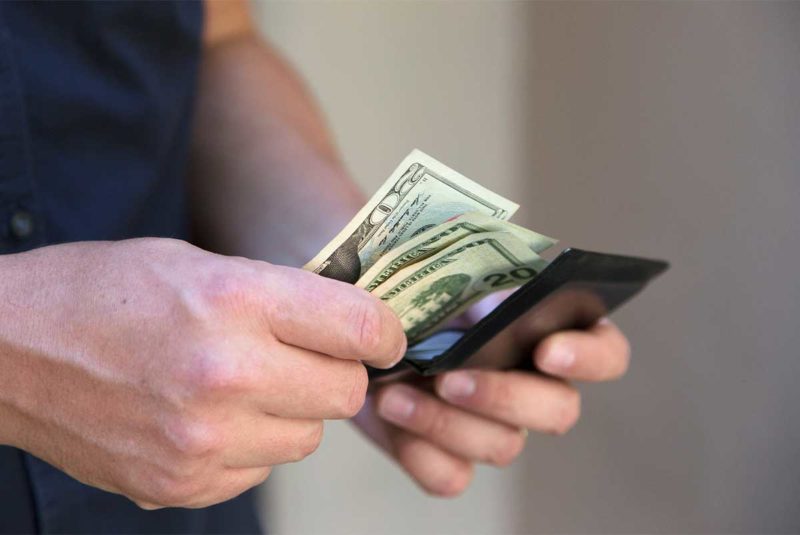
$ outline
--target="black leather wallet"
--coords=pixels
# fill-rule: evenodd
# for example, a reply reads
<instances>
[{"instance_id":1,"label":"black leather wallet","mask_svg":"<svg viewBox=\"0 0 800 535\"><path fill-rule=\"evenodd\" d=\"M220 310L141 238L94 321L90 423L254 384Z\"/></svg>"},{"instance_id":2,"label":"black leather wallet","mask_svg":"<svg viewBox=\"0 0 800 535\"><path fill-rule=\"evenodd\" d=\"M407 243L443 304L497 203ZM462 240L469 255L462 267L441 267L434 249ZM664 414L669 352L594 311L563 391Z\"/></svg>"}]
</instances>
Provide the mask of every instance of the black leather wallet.
<instances>
[{"instance_id":1,"label":"black leather wallet","mask_svg":"<svg viewBox=\"0 0 800 535\"><path fill-rule=\"evenodd\" d=\"M369 369L370 379L387 380L411 371L427 376L458 368L486 368L503 369L532 367L530 352L520 353L496 351L490 355L480 349L501 331L510 326L515 343L510 346L532 348L544 337L558 330L587 328L642 290L647 283L669 267L665 261L592 252L576 249L566 249L539 274L507 298L479 322L467 330L443 330L409 348L403 360L390 370ZM513 322L525 314L525 329L514 329Z\"/></svg>"}]
</instances>

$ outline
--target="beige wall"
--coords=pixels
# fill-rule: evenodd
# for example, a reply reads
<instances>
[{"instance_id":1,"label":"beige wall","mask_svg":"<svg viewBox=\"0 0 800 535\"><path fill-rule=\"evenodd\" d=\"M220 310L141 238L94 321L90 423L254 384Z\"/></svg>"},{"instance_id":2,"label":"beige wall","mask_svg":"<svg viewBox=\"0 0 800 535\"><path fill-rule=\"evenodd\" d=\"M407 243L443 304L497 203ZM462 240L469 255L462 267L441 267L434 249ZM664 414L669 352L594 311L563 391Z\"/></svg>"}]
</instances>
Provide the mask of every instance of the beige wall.
<instances>
[{"instance_id":1,"label":"beige wall","mask_svg":"<svg viewBox=\"0 0 800 535\"><path fill-rule=\"evenodd\" d=\"M256 5L265 30L301 68L322 102L349 166L366 191L371 192L414 145L523 204L519 221L562 239L565 245L670 258L674 266L668 275L615 317L630 334L636 355L630 375L619 384L584 387L584 416L578 428L565 438L533 437L521 461L505 471L482 469L472 490L455 502L423 497L394 467L343 424L329 424L323 448L310 460L277 469L268 486L269 524L279 533L402 533L800 531L800 471L795 464L800 445L797 379L800 375L800 285L796 279L800 221L800 3L756 2L515 2L263 2Z\"/></svg>"}]
</instances>

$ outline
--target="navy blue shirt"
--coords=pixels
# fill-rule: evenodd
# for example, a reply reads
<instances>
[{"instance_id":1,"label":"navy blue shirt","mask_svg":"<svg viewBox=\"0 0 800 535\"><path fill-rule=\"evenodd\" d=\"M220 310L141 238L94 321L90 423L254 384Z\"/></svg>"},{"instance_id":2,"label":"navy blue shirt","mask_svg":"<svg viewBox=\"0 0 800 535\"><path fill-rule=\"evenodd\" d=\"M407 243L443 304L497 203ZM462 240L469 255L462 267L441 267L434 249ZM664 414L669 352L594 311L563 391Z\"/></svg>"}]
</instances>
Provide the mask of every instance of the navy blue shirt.
<instances>
[{"instance_id":1,"label":"navy blue shirt","mask_svg":"<svg viewBox=\"0 0 800 535\"><path fill-rule=\"evenodd\" d=\"M0 2L0 253L13 253L49 244L86 240L114 240L146 236L189 238L185 180L190 123L200 57L203 16L202 4L191 2L47 2ZM83 485L40 460L18 450L0 446L0 532L83 533L163 533L258 532L252 493L205 510L174 509L143 511L125 498Z\"/></svg>"}]
</instances>

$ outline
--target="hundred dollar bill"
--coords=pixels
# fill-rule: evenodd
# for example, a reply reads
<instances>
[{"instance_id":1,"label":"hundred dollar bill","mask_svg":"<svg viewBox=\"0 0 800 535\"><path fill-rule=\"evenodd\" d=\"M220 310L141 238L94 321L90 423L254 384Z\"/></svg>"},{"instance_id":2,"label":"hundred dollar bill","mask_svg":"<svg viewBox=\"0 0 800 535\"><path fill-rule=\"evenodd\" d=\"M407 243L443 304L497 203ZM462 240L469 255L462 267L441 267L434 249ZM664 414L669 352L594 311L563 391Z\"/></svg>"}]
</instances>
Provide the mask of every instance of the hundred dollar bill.
<instances>
[{"instance_id":1,"label":"hundred dollar bill","mask_svg":"<svg viewBox=\"0 0 800 535\"><path fill-rule=\"evenodd\" d=\"M490 232L467 236L439 252L400 271L372 292L390 306L400 317L410 346L424 338L447 320L462 311L468 306L491 292L523 284L538 274L547 265L547 261L531 250L525 242L508 232Z\"/></svg>"},{"instance_id":2,"label":"hundred dollar bill","mask_svg":"<svg viewBox=\"0 0 800 535\"><path fill-rule=\"evenodd\" d=\"M558 242L556 240L506 221L502 221L478 212L470 212L452 219L418 235L382 256L358 281L356 285L369 291L373 290L403 268L427 257L469 235L481 233L500 231L509 232L525 243L533 252L540 253Z\"/></svg>"},{"instance_id":3,"label":"hundred dollar bill","mask_svg":"<svg viewBox=\"0 0 800 535\"><path fill-rule=\"evenodd\" d=\"M469 212L479 212L500 220L508 220L519 205L481 186L417 149L407 156L376 193L339 234L319 253L305 265L304 269L332 278L355 284L369 268L384 254L415 236L453 217Z\"/></svg>"}]
</instances>

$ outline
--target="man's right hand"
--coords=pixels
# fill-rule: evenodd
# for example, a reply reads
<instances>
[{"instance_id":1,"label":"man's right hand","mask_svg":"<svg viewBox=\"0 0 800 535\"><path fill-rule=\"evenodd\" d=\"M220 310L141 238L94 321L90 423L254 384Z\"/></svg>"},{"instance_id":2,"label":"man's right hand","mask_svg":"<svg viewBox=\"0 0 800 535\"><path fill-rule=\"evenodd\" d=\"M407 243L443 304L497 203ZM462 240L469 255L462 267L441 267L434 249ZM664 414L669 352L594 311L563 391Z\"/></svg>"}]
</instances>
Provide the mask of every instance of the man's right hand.
<instances>
[{"instance_id":1,"label":"man's right hand","mask_svg":"<svg viewBox=\"0 0 800 535\"><path fill-rule=\"evenodd\" d=\"M362 361L377 367L389 367L405 352L405 339L400 322L390 309L361 289L296 269L212 254L175 239L141 239L116 242L89 242L47 247L26 253L0 257L0 442L24 449L87 484L125 495L147 509L167 506L200 507L224 501L265 480L274 465L300 460L315 450L321 440L323 420L355 416L364 401L368 379Z\"/></svg>"}]
</instances>

